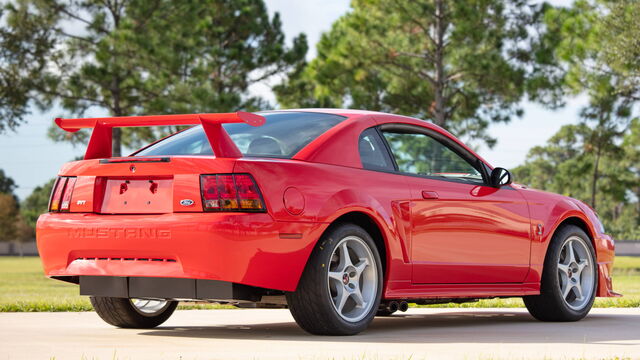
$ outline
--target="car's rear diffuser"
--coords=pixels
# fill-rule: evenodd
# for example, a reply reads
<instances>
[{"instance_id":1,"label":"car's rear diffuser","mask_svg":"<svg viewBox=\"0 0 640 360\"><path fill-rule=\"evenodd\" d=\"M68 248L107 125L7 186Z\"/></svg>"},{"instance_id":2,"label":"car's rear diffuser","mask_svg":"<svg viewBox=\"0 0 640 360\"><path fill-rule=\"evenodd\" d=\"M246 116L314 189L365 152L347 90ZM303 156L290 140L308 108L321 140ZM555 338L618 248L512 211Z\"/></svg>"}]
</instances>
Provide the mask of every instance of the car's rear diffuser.
<instances>
[{"instance_id":1,"label":"car's rear diffuser","mask_svg":"<svg viewBox=\"0 0 640 360\"><path fill-rule=\"evenodd\" d=\"M269 290L246 285L216 280L189 279L183 278L139 277L92 276L79 276L80 295L127 298L177 299L235 301L233 300L248 301L260 301L261 296Z\"/></svg>"}]
</instances>

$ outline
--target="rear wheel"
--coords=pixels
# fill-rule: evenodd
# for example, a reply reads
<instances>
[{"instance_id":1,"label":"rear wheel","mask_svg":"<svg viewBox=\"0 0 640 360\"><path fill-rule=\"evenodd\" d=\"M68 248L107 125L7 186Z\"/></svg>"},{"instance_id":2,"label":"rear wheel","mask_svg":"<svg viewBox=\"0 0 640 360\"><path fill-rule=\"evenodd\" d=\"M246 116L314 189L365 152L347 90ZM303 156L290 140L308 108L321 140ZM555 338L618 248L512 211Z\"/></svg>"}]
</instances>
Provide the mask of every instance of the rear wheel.
<instances>
[{"instance_id":1,"label":"rear wheel","mask_svg":"<svg viewBox=\"0 0 640 360\"><path fill-rule=\"evenodd\" d=\"M106 322L114 326L124 328L152 328L164 323L172 314L178 305L177 301L154 300L142 299L134 299L107 297L91 297L90 300L97 314Z\"/></svg>"},{"instance_id":2,"label":"rear wheel","mask_svg":"<svg viewBox=\"0 0 640 360\"><path fill-rule=\"evenodd\" d=\"M291 313L298 324L309 333L323 335L353 335L365 330L375 316L379 306L382 288L382 272L381 261L376 247L370 235L360 227L352 224L342 224L333 227L322 237L312 254L295 292L287 293L287 300Z\"/></svg>"},{"instance_id":3,"label":"rear wheel","mask_svg":"<svg viewBox=\"0 0 640 360\"><path fill-rule=\"evenodd\" d=\"M576 321L586 317L594 302L598 278L594 250L588 235L577 226L569 225L559 229L552 239L545 261L541 285L541 295L525 296L523 299L528 310L536 319L544 321Z\"/></svg>"}]
</instances>

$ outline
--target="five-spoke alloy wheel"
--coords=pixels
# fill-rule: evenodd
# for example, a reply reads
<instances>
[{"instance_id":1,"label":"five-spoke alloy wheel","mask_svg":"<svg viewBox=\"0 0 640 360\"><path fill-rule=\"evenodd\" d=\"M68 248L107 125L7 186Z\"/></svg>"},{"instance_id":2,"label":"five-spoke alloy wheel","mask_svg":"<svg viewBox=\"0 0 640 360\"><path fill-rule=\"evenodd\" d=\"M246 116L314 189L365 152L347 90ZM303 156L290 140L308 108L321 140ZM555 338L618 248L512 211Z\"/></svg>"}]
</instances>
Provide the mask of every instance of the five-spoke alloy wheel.
<instances>
[{"instance_id":1,"label":"five-spoke alloy wheel","mask_svg":"<svg viewBox=\"0 0 640 360\"><path fill-rule=\"evenodd\" d=\"M572 225L568 225L559 228L554 235L549 246L545 261L541 285L541 295L527 296L523 298L528 310L535 318L545 321L576 321L584 318L592 307L597 287L598 277L594 251L589 236L579 227Z\"/></svg>"},{"instance_id":2,"label":"five-spoke alloy wheel","mask_svg":"<svg viewBox=\"0 0 640 360\"><path fill-rule=\"evenodd\" d=\"M559 262L557 266L558 270L560 292L567 306L574 310L581 310L589 301L594 290L594 262L589 249L583 240L576 236L572 236L565 241L563 245Z\"/></svg>"},{"instance_id":3,"label":"five-spoke alloy wheel","mask_svg":"<svg viewBox=\"0 0 640 360\"><path fill-rule=\"evenodd\" d=\"M310 258L296 291L287 294L287 300L291 313L298 324L305 330L313 334L334 335L349 335L356 334L364 330L374 318L379 307L382 288L382 264L376 245L370 235L362 228L352 224L344 223L331 227L319 241Z\"/></svg>"},{"instance_id":4,"label":"five-spoke alloy wheel","mask_svg":"<svg viewBox=\"0 0 640 360\"><path fill-rule=\"evenodd\" d=\"M166 300L141 299L140 299L130 299L131 302L135 309L143 315L154 315L160 313L167 307L170 305L170 302Z\"/></svg>"},{"instance_id":5,"label":"five-spoke alloy wheel","mask_svg":"<svg viewBox=\"0 0 640 360\"><path fill-rule=\"evenodd\" d=\"M375 265L375 260L371 251L363 239L356 236L348 236L340 241L334 250L328 272L328 285L334 307L337 313L345 320L351 322L357 322L366 316L370 311L375 301L378 284L378 271L371 265Z\"/></svg>"}]
</instances>

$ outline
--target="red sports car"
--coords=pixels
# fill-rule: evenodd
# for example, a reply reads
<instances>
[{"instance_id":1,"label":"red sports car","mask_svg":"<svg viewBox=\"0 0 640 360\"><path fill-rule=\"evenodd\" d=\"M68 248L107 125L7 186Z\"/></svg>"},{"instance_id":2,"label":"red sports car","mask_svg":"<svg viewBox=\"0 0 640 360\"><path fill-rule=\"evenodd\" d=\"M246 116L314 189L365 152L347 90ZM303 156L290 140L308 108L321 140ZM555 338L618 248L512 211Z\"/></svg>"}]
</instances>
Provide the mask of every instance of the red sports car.
<instances>
[{"instance_id":1,"label":"red sports car","mask_svg":"<svg viewBox=\"0 0 640 360\"><path fill-rule=\"evenodd\" d=\"M347 335L362 332L376 315L383 316L407 309L407 303L427 304L472 302L482 298L522 297L532 316L543 321L576 321L587 315L596 296L613 297L611 275L615 246L593 210L578 200L513 184L508 170L492 166L445 130L422 120L370 111L323 109L308 109L251 113L175 115L85 119L55 119L64 131L93 128L84 160L67 163L61 169L51 197L49 213L40 216L37 227L37 242L47 277L78 284L82 295L89 295L98 314L108 323L119 327L148 328L164 323L181 300L226 302L240 306L287 306L302 329L314 334ZM125 157L111 158L112 127L166 125L197 125L149 145Z\"/></svg>"}]
</instances>

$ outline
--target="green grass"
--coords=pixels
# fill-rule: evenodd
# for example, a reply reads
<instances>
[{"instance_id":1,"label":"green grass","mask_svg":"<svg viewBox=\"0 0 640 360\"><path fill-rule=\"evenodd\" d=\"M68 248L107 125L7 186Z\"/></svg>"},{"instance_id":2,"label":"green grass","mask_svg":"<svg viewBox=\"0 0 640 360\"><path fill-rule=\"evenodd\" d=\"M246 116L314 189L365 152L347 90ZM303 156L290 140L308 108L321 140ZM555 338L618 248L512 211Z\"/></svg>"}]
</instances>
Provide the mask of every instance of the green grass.
<instances>
[{"instance_id":1,"label":"green grass","mask_svg":"<svg viewBox=\"0 0 640 360\"><path fill-rule=\"evenodd\" d=\"M79 295L79 289L77 285L47 278L44 274L39 257L0 257L0 312L31 312L54 311L92 311L93 309L87 297ZM236 308L228 305L197 303L185 303L180 305L179 309L207 309Z\"/></svg>"},{"instance_id":2,"label":"green grass","mask_svg":"<svg viewBox=\"0 0 640 360\"><path fill-rule=\"evenodd\" d=\"M40 259L36 257L0 257L0 312L70 311L90 311L92 308L88 298L79 296L78 286L46 278L43 274ZM594 307L640 307L640 257L616 257L613 275L614 289L625 296L621 298L598 298ZM511 299L488 299L473 303L457 304L427 305L429 307L459 307L463 308L492 307L524 307L521 299L517 298ZM182 303L179 309L206 309L235 308L228 305L193 303Z\"/></svg>"},{"instance_id":3,"label":"green grass","mask_svg":"<svg viewBox=\"0 0 640 360\"><path fill-rule=\"evenodd\" d=\"M43 273L39 257L0 257L0 312L31 311L90 311L92 307L87 298L79 296L78 286L46 278Z\"/></svg>"},{"instance_id":4,"label":"green grass","mask_svg":"<svg viewBox=\"0 0 640 360\"><path fill-rule=\"evenodd\" d=\"M613 279L613 287L615 291L624 295L622 298L596 298L594 307L604 308L611 307L640 307L640 257L622 257L616 257L614 264ZM477 302L460 304L449 304L418 306L421 307L442 307L479 308L508 307L524 307L523 301L519 298L509 298L507 299L484 299Z\"/></svg>"}]
</instances>

